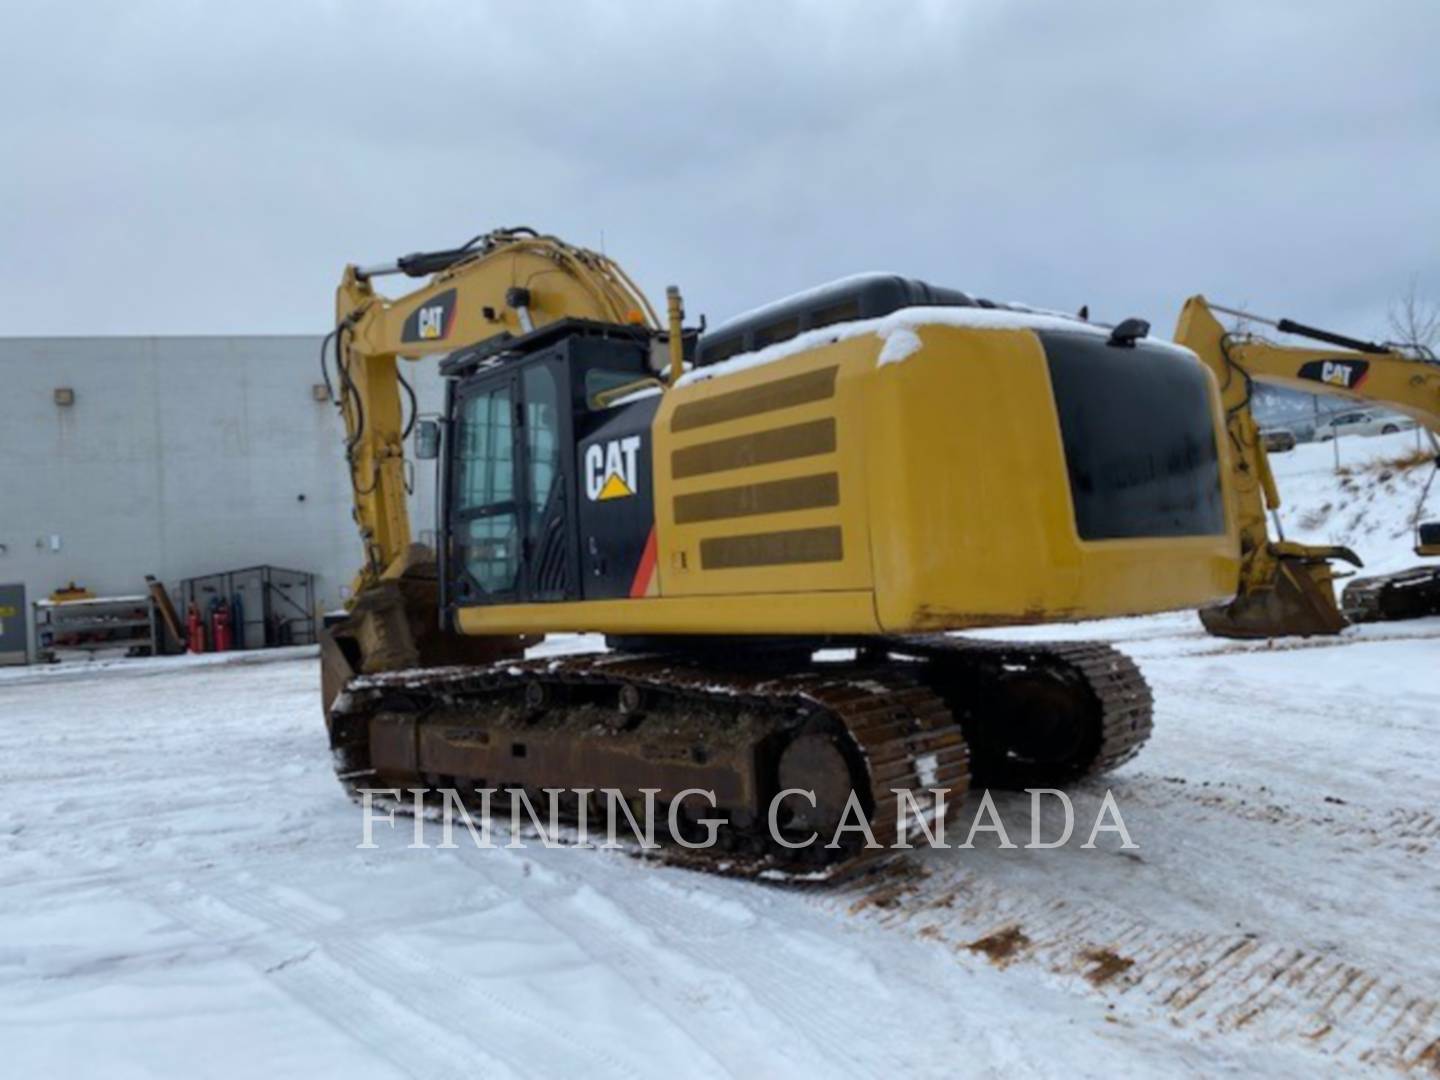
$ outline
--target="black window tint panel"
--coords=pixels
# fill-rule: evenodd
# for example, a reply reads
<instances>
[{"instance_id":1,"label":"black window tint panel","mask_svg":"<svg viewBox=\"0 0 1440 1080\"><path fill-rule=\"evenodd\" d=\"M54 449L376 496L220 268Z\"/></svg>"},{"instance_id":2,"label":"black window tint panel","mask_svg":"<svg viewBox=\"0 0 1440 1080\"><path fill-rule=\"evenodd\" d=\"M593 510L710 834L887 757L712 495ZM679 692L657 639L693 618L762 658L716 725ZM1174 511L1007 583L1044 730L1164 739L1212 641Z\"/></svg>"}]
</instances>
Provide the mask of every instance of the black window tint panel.
<instances>
[{"instance_id":1,"label":"black window tint panel","mask_svg":"<svg viewBox=\"0 0 1440 1080\"><path fill-rule=\"evenodd\" d=\"M1111 346L1104 337L1088 334L1041 332L1061 426L1078 534L1085 540L1222 534L1225 526L1218 460L1206 373L1200 362L1177 351L1141 343L1134 348Z\"/></svg>"}]
</instances>

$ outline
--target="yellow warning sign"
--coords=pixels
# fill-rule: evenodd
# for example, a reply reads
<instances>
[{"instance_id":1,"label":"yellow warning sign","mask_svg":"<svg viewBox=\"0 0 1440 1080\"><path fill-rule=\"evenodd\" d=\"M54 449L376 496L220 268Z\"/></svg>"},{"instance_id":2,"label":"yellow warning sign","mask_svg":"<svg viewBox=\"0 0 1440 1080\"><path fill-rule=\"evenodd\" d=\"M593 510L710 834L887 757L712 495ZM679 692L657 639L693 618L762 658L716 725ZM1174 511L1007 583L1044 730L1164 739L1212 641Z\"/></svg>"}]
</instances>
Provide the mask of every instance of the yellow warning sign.
<instances>
[{"instance_id":1,"label":"yellow warning sign","mask_svg":"<svg viewBox=\"0 0 1440 1080\"><path fill-rule=\"evenodd\" d=\"M634 493L618 473L611 473L606 480L597 497L599 501L632 496Z\"/></svg>"}]
</instances>

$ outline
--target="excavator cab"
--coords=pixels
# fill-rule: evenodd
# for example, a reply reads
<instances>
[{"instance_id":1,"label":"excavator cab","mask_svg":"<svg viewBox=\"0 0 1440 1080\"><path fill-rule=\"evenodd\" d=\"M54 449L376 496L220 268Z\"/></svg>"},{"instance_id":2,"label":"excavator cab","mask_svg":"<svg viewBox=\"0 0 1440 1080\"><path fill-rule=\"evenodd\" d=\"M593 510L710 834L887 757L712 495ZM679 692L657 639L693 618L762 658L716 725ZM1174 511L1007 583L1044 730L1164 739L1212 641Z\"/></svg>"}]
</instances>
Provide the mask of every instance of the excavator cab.
<instances>
[{"instance_id":1,"label":"excavator cab","mask_svg":"<svg viewBox=\"0 0 1440 1080\"><path fill-rule=\"evenodd\" d=\"M439 535L449 538L440 548L441 605L447 627L453 628L456 609L479 605L569 602L630 596L637 585L637 575L653 525L650 499L635 497L652 489L650 430L660 395L651 365L653 335L644 329L565 319L518 339L458 353L442 364L447 393Z\"/></svg>"},{"instance_id":2,"label":"excavator cab","mask_svg":"<svg viewBox=\"0 0 1440 1080\"><path fill-rule=\"evenodd\" d=\"M439 440L416 457L437 459L437 551L415 544L385 578L359 595L348 619L325 634L326 707L350 678L362 673L491 661L520 655L537 637L515 634L461 635L455 613L464 608L576 601L644 595L639 576L648 541L653 569L653 514L649 498L633 497L652 488L649 435L660 394L653 366L657 336L646 327L565 318L518 337L506 336L452 353L439 366L446 380L445 416L431 428L417 428L417 439ZM686 348L693 352L694 335L688 335Z\"/></svg>"}]
</instances>

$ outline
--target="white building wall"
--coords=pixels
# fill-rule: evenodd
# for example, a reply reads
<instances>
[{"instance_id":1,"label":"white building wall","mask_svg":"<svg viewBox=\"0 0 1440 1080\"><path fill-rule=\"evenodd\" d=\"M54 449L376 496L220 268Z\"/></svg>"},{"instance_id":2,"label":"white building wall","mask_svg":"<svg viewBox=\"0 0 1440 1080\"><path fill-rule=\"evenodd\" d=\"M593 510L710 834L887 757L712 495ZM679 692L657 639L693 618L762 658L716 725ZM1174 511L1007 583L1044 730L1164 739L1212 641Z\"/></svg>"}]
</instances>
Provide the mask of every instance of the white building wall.
<instances>
[{"instance_id":1,"label":"white building wall","mask_svg":"<svg viewBox=\"0 0 1440 1080\"><path fill-rule=\"evenodd\" d=\"M343 425L333 403L316 401L311 388L320 381L318 336L257 337L0 338L0 583L24 582L30 602L73 580L100 595L142 593L147 572L174 586L181 578L266 563L314 573L321 610L336 607L361 558L342 453ZM416 536L434 526L434 463L418 462L410 515ZM426 413L439 411L444 390L434 360L405 366ZM74 405L56 405L54 391L72 388Z\"/></svg>"}]
</instances>

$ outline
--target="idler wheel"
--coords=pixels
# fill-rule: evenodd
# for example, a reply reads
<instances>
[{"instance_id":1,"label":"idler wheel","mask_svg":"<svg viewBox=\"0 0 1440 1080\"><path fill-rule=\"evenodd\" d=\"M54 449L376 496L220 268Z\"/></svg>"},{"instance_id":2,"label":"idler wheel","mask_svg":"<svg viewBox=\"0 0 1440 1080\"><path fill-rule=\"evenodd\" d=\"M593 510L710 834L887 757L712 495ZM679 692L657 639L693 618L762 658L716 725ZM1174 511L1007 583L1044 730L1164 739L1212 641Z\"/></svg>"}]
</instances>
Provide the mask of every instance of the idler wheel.
<instances>
[{"instance_id":1,"label":"idler wheel","mask_svg":"<svg viewBox=\"0 0 1440 1080\"><path fill-rule=\"evenodd\" d=\"M1086 772L1099 750L1101 740L1100 717L1095 703L1075 686L1037 672L1026 672L1007 676L999 682L993 699L966 734L972 750L972 770L978 782L986 786L1017 788L1055 785Z\"/></svg>"},{"instance_id":2,"label":"idler wheel","mask_svg":"<svg viewBox=\"0 0 1440 1080\"><path fill-rule=\"evenodd\" d=\"M796 788L815 793L815 806L811 806L807 799L798 795L788 797L784 802L780 824L782 829L806 833L815 831L828 838L840 821L854 785L852 770L834 735L818 732L798 735L783 751L777 768L780 789Z\"/></svg>"}]
</instances>

